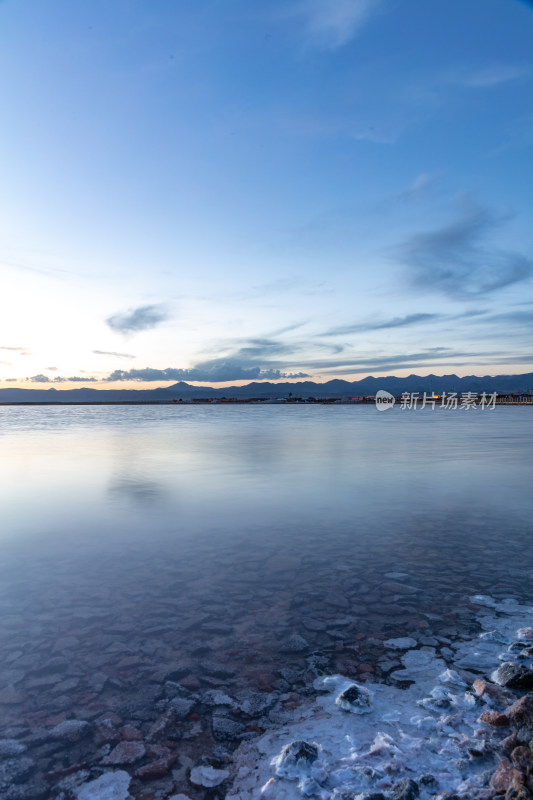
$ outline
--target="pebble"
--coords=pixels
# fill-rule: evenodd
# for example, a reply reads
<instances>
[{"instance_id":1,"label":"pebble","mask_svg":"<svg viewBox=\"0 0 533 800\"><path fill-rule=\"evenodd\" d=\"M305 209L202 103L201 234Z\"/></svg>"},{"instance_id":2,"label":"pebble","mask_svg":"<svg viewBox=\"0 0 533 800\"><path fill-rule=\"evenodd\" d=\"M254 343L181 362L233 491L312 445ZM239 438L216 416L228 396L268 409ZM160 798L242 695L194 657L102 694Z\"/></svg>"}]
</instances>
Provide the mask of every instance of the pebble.
<instances>
[{"instance_id":1,"label":"pebble","mask_svg":"<svg viewBox=\"0 0 533 800\"><path fill-rule=\"evenodd\" d=\"M212 731L215 738L220 741L238 739L244 730L244 725L230 718L218 716L214 716L212 720Z\"/></svg>"},{"instance_id":2,"label":"pebble","mask_svg":"<svg viewBox=\"0 0 533 800\"><path fill-rule=\"evenodd\" d=\"M181 720L185 720L192 710L195 704L193 700L187 698L179 697L179 696L170 701L170 706L173 710L175 714L176 719Z\"/></svg>"},{"instance_id":3,"label":"pebble","mask_svg":"<svg viewBox=\"0 0 533 800\"><path fill-rule=\"evenodd\" d=\"M417 641L410 637L400 637L389 639L383 642L384 646L393 649L401 650L405 650L413 648L417 646Z\"/></svg>"},{"instance_id":4,"label":"pebble","mask_svg":"<svg viewBox=\"0 0 533 800\"><path fill-rule=\"evenodd\" d=\"M502 713L495 711L485 711L480 715L479 720L483 722L492 726L501 727L505 727L509 726L510 722L509 717Z\"/></svg>"},{"instance_id":5,"label":"pebble","mask_svg":"<svg viewBox=\"0 0 533 800\"><path fill-rule=\"evenodd\" d=\"M495 671L494 678L497 683L506 688L520 690L528 690L533 689L533 670L527 668L522 665L518 665L513 662L505 662Z\"/></svg>"},{"instance_id":6,"label":"pebble","mask_svg":"<svg viewBox=\"0 0 533 800\"><path fill-rule=\"evenodd\" d=\"M284 642L281 648L281 652L295 654L304 652L309 649L309 643L301 635L297 634L293 634Z\"/></svg>"},{"instance_id":7,"label":"pebble","mask_svg":"<svg viewBox=\"0 0 533 800\"><path fill-rule=\"evenodd\" d=\"M5 739L0 741L0 756L5 757L16 756L21 754L26 751L26 746L15 740Z\"/></svg>"},{"instance_id":8,"label":"pebble","mask_svg":"<svg viewBox=\"0 0 533 800\"><path fill-rule=\"evenodd\" d=\"M419 794L419 788L417 782L411 779L402 779L393 785L390 796L390 800L415 800Z\"/></svg>"},{"instance_id":9,"label":"pebble","mask_svg":"<svg viewBox=\"0 0 533 800\"><path fill-rule=\"evenodd\" d=\"M209 766L199 766L192 769L190 773L190 780L193 784L207 788L210 788L218 786L224 782L229 776L229 771L217 769Z\"/></svg>"},{"instance_id":10,"label":"pebble","mask_svg":"<svg viewBox=\"0 0 533 800\"><path fill-rule=\"evenodd\" d=\"M108 765L124 765L134 763L144 757L146 750L143 742L133 741L122 741L111 752L111 753L103 759L102 763Z\"/></svg>"},{"instance_id":11,"label":"pebble","mask_svg":"<svg viewBox=\"0 0 533 800\"><path fill-rule=\"evenodd\" d=\"M217 706L231 706L234 704L234 700L230 696L219 690L208 690L202 695L201 702L205 705L212 707Z\"/></svg>"},{"instance_id":12,"label":"pebble","mask_svg":"<svg viewBox=\"0 0 533 800\"><path fill-rule=\"evenodd\" d=\"M80 720L65 720L52 728L49 732L49 736L54 739L59 739L71 742L75 742L78 741L90 732L91 728L90 724L86 721Z\"/></svg>"},{"instance_id":13,"label":"pebble","mask_svg":"<svg viewBox=\"0 0 533 800\"><path fill-rule=\"evenodd\" d=\"M95 780L84 784L76 790L76 796L77 800L130 800L129 788L131 779L127 772L123 771L107 772Z\"/></svg>"},{"instance_id":14,"label":"pebble","mask_svg":"<svg viewBox=\"0 0 533 800\"><path fill-rule=\"evenodd\" d=\"M177 758L176 754L172 753L164 757L152 761L136 770L135 775L139 779L144 780L155 779L164 777L169 771Z\"/></svg>"}]
</instances>

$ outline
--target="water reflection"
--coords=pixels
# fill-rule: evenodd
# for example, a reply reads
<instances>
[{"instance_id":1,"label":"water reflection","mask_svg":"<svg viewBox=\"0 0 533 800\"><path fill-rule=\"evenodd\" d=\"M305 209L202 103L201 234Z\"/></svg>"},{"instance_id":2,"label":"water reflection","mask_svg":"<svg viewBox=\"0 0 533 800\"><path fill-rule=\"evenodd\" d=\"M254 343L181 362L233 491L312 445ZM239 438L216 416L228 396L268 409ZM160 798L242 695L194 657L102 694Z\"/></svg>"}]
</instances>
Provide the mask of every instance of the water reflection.
<instances>
[{"instance_id":1,"label":"water reflection","mask_svg":"<svg viewBox=\"0 0 533 800\"><path fill-rule=\"evenodd\" d=\"M0 409L2 519L0 573L0 736L40 743L39 733L66 718L97 720L107 713L147 734L159 715L176 696L188 707L179 729L179 753L193 759L213 749L211 712L194 699L218 686L232 696L249 690L271 696L305 689L311 652L319 655L329 672L383 678L395 666L394 656L382 646L386 637L413 636L421 645L439 635L445 642L477 630L469 595L476 592L530 598L533 558L530 546L532 421L529 409L500 409L490 417L378 414L370 408L272 407L41 409ZM63 754L36 744L42 769L63 769L75 762L101 763L102 753L92 737Z\"/></svg>"}]
</instances>

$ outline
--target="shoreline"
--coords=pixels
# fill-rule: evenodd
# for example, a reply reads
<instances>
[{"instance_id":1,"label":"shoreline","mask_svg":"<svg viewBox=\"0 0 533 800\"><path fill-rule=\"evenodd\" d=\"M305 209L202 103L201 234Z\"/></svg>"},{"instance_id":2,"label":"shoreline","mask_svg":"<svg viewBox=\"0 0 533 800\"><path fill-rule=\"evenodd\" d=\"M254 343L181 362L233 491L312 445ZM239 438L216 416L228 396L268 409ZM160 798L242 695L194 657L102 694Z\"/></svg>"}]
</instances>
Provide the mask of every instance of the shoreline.
<instances>
[{"instance_id":1,"label":"shoreline","mask_svg":"<svg viewBox=\"0 0 533 800\"><path fill-rule=\"evenodd\" d=\"M229 767L233 780L225 800L254 800L260 796L268 800L298 800L308 797L324 800L416 800L530 800L533 796L533 667L533 610L511 600L498 603L488 597L478 596L469 599L487 606L488 615L480 611L479 620L484 630L477 638L460 644L453 661L432 657L428 648L410 649L408 640L390 640L405 652L401 659L404 668L395 672L409 682L409 688L391 674L380 683L360 682L344 675L318 676L312 683L315 694L292 720L286 713L259 739L239 746Z\"/></svg>"},{"instance_id":2,"label":"shoreline","mask_svg":"<svg viewBox=\"0 0 533 800\"><path fill-rule=\"evenodd\" d=\"M366 405L375 406L375 399L356 400L339 398L329 398L306 400L294 400L290 399L274 400L267 398L241 399L230 399L226 400L207 398L200 398L188 400L133 400L113 401L109 400L91 401L0 401L0 407L37 406L127 406L152 406L227 405L349 405L355 406ZM497 399L495 406L533 406L533 395L526 399L518 400ZM396 398L396 403L400 404L402 398ZM436 407L442 406L442 403L436 403Z\"/></svg>"}]
</instances>

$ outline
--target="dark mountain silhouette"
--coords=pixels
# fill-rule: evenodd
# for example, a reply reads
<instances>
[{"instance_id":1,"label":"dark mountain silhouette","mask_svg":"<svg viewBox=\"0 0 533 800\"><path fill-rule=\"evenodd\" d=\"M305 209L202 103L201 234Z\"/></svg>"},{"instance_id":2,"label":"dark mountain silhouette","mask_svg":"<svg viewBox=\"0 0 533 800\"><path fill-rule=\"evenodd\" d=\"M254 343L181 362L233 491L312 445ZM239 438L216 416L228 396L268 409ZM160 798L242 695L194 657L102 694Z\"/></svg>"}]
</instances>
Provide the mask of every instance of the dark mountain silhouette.
<instances>
[{"instance_id":1,"label":"dark mountain silhouette","mask_svg":"<svg viewBox=\"0 0 533 800\"><path fill-rule=\"evenodd\" d=\"M505 394L533 391L533 372L515 375L481 376L433 375L421 376L413 374L403 378L394 376L382 377L369 376L361 380L352 382L336 379L321 383L302 381L278 383L264 382L253 382L247 385L219 388L193 385L182 382L166 387L145 390L80 388L63 390L52 387L44 389L8 388L0 389L0 403L36 403L165 402L182 399L233 398L238 399L287 397L291 392L294 397L314 397L320 399L374 395L378 389L384 389L397 396L404 392L465 392L469 391Z\"/></svg>"}]
</instances>

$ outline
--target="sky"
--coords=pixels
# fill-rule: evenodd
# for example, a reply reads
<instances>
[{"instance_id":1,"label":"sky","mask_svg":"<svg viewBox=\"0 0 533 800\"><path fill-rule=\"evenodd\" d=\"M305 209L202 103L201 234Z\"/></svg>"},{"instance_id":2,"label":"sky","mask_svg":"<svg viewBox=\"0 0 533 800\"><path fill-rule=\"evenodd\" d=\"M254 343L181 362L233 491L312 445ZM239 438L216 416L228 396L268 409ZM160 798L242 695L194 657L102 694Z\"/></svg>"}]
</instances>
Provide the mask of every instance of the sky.
<instances>
[{"instance_id":1,"label":"sky","mask_svg":"<svg viewBox=\"0 0 533 800\"><path fill-rule=\"evenodd\" d=\"M183 381L218 386L261 380L356 380L369 375L525 373L533 370L533 3L508 0L113 0L74 3L70 0L0 0L0 387L54 388L153 388Z\"/></svg>"}]
</instances>

